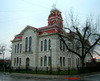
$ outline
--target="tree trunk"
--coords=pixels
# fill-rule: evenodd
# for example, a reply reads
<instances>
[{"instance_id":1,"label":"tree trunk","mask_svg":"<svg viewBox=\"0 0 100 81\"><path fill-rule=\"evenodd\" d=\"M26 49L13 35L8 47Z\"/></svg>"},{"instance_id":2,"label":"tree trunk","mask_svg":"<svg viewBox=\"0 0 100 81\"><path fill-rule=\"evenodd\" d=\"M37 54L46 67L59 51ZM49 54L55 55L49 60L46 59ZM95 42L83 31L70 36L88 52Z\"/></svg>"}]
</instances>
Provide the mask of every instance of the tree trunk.
<instances>
[{"instance_id":1,"label":"tree trunk","mask_svg":"<svg viewBox=\"0 0 100 81\"><path fill-rule=\"evenodd\" d=\"M82 56L81 61L81 71L79 72L84 73L85 63L84 62L84 58Z\"/></svg>"}]
</instances>

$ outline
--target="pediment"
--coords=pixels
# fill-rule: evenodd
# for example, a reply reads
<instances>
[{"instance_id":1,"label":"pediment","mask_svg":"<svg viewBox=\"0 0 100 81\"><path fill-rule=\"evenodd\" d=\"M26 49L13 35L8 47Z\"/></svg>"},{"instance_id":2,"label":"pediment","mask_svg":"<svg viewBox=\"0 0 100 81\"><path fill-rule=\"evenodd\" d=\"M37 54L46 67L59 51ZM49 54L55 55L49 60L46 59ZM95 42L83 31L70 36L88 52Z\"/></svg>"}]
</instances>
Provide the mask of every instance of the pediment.
<instances>
[{"instance_id":1,"label":"pediment","mask_svg":"<svg viewBox=\"0 0 100 81\"><path fill-rule=\"evenodd\" d=\"M25 34L23 33L29 29L34 30L32 31L37 31L37 29L31 26L27 25L20 33L21 34Z\"/></svg>"},{"instance_id":2,"label":"pediment","mask_svg":"<svg viewBox=\"0 0 100 81\"><path fill-rule=\"evenodd\" d=\"M47 32L43 32L42 35L48 35L48 33Z\"/></svg>"}]
</instances>

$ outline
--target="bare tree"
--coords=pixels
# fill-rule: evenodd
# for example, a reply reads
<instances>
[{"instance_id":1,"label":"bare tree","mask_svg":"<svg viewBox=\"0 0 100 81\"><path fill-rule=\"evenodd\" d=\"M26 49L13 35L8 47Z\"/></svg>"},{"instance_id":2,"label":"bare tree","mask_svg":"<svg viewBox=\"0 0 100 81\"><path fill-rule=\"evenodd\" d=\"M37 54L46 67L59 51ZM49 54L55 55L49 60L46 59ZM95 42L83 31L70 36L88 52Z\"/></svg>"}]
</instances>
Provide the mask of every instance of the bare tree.
<instances>
[{"instance_id":1,"label":"bare tree","mask_svg":"<svg viewBox=\"0 0 100 81\"><path fill-rule=\"evenodd\" d=\"M69 35L73 37L70 37L74 40L78 41L81 45L79 46L79 50L81 50L81 53L76 52L73 48L72 50L65 41L64 36L62 34L58 33L59 38L60 36L60 40L62 40L65 45L67 49L68 50L79 57L81 61L81 67L82 67L81 71L83 72L85 65L85 61L84 63L86 56L87 54L88 56L88 54L92 56L94 48L96 48L97 45L100 44L100 34L97 30L100 25L98 21L98 20L94 23L92 18L87 18L86 22L84 27L81 26L83 25L80 26L78 19L73 13L74 12L70 11L69 16L70 21L68 20L66 20L67 26L68 26L70 27L65 27L65 29L67 29L72 33Z\"/></svg>"},{"instance_id":2,"label":"bare tree","mask_svg":"<svg viewBox=\"0 0 100 81\"><path fill-rule=\"evenodd\" d=\"M6 47L6 45L2 44L0 44L0 54L4 54Z\"/></svg>"}]
</instances>

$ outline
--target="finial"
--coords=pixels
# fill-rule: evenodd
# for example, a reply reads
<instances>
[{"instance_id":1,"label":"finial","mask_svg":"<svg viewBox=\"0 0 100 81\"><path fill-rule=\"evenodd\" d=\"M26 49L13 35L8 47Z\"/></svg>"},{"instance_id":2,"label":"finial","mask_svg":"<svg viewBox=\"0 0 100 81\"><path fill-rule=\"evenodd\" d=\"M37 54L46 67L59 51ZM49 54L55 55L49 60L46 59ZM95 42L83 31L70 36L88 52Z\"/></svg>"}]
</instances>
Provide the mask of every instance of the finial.
<instances>
[{"instance_id":1,"label":"finial","mask_svg":"<svg viewBox=\"0 0 100 81\"><path fill-rule=\"evenodd\" d=\"M56 8L56 4L53 4L52 6L52 10L55 10Z\"/></svg>"}]
</instances>

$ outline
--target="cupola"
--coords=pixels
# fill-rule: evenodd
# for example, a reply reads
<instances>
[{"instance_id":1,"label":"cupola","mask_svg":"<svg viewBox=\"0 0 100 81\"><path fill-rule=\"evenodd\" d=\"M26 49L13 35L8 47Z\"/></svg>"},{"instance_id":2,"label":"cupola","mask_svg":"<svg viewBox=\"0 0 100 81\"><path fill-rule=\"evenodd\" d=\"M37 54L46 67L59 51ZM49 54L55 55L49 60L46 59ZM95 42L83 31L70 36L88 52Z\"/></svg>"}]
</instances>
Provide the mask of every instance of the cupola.
<instances>
[{"instance_id":1,"label":"cupola","mask_svg":"<svg viewBox=\"0 0 100 81\"><path fill-rule=\"evenodd\" d=\"M61 13L58 9L54 8L50 11L50 13L48 19L48 27L50 25L54 25L54 24L58 26L59 28L63 28L63 21Z\"/></svg>"}]
</instances>

